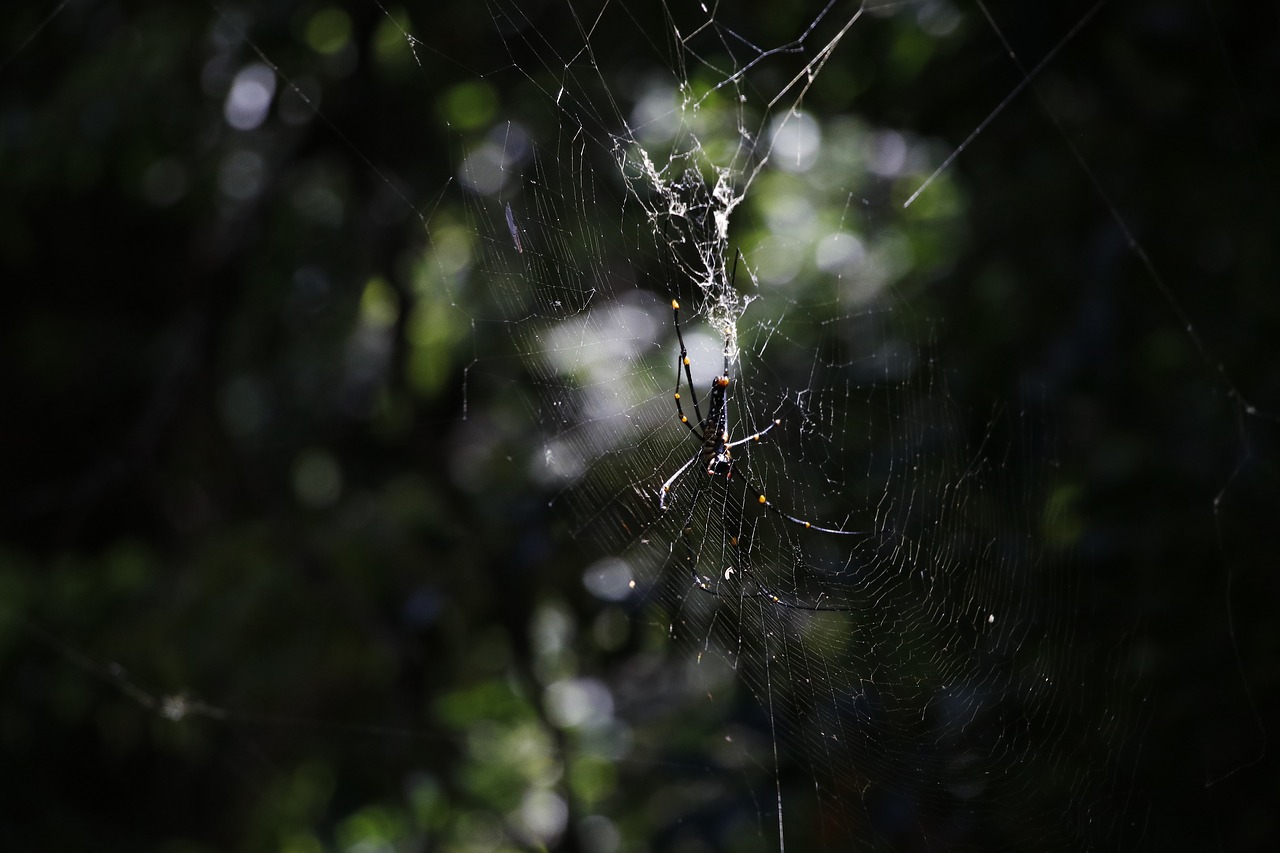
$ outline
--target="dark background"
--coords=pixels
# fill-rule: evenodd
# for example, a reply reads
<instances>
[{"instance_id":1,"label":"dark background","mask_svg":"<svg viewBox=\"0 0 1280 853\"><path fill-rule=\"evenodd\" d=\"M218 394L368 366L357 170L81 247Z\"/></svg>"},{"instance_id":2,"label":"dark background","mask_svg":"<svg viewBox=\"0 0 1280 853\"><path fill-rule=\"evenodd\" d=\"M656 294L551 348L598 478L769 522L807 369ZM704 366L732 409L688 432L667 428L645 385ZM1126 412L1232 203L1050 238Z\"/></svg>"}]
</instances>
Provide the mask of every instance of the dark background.
<instances>
[{"instance_id":1,"label":"dark background","mask_svg":"<svg viewBox=\"0 0 1280 853\"><path fill-rule=\"evenodd\" d=\"M6 8L0 27L0 447L0 842L37 849L249 849L376 839L429 849L518 800L519 785L470 749L478 719L543 725L538 667L530 638L539 601L561 602L582 672L620 674L649 641L639 629L621 643L600 642L599 608L579 582L591 543L568 543L519 461L535 442L484 381L463 380L477 353L498 374L506 341L481 326L417 362L402 319L376 375L352 369L351 342L369 277L378 276L412 317L411 258L431 244L422 221L459 220L455 171L474 128L444 126L453 87L484 79L505 111L547 134L490 16L476 2L409 6L406 29L422 38L418 60L377 61L389 24L375 3L344 4L351 33L328 55L307 34L321 4L272 2L245 9L197 4L75 2ZM1280 408L1277 157L1280 15L1265 4L1110 1L953 164L968 203L963 257L927 299L946 324L937 344L957 383L1008 400L1041 399L1059 443L1057 465L1072 486L1088 647L1112 650L1138 727L1116 749L1125 769L1109 798L1129 837L1159 849L1266 849L1276 842L1280 787L1270 744L1277 705L1276 438ZM815 89L808 106L959 143L1023 79L976 8L962 2L962 29L917 64L897 62L909 25L898 17L858 25L826 74L858 85ZM687 835L707 846L731 843L707 827L663 827L654 803L687 772L658 763L581 769L576 796L658 850ZM227 80L220 56L234 69L264 57L304 90L320 90L319 115L290 123L279 108L247 139L221 118ZM1029 68L1090 11L1085 3L993 4L992 12ZM673 704L645 720L653 738L696 745L720 737L725 721L692 719ZM244 145L261 155L262 187L248 199L229 198L218 183L231 153ZM721 12L751 33L795 32L770 3ZM574 23L553 3L524 9L555 42L573 43ZM469 468L449 464L486 420L502 422ZM341 487L308 501L299 480L337 468ZM612 15L594 43L630 44L624 16ZM729 717L768 733L746 696ZM341 213L328 221L311 211L317 190ZM161 160L181 178L156 182Z\"/></svg>"}]
</instances>

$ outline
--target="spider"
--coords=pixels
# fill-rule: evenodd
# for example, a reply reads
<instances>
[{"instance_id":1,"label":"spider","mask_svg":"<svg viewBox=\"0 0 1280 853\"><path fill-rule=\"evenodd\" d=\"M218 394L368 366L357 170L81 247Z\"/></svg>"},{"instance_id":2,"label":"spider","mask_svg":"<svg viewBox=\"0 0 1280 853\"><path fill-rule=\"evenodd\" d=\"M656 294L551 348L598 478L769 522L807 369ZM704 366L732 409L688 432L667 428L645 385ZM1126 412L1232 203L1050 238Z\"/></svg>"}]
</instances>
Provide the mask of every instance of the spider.
<instances>
[{"instance_id":1,"label":"spider","mask_svg":"<svg viewBox=\"0 0 1280 853\"><path fill-rule=\"evenodd\" d=\"M765 428L743 438L731 440L728 420L729 389L732 383L729 360L729 343L726 339L723 369L721 374L712 379L709 393L706 398L707 414L703 416L693 382L690 357L683 336L679 321L680 304L674 298L671 303L674 324L680 348L674 397L678 419L699 443L698 451L674 472L661 486L658 496L659 509L665 511L672 488L679 478L697 464L709 478L724 477L726 481L732 478L734 467L733 450L740 446L759 441L781 424L781 419L775 417ZM744 482L754 502L776 517L806 530L842 536L861 535L863 531L846 530L821 526L783 511L773 504L763 490L755 486L748 477ZM692 566L696 561L696 553L688 536L699 492L694 497L682 533ZM697 425L689 418L685 410L681 390L682 381L687 385ZM694 570L695 583L710 591L709 583ZM776 602L786 603L761 585L764 596ZM730 536L730 544L736 548L739 544L737 536ZM735 569L727 568L724 575L727 581Z\"/></svg>"}]
</instances>

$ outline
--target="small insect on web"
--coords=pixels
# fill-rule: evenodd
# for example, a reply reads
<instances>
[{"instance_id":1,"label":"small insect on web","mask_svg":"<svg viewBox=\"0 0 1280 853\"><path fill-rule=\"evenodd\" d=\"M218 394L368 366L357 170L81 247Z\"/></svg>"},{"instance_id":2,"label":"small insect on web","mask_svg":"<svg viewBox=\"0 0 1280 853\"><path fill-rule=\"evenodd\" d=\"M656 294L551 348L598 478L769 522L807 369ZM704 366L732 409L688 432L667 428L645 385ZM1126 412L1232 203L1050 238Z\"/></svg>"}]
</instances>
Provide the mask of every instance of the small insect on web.
<instances>
[{"instance_id":1,"label":"small insect on web","mask_svg":"<svg viewBox=\"0 0 1280 853\"><path fill-rule=\"evenodd\" d=\"M733 378L730 373L731 340L726 336L722 372L711 380L709 392L706 397L707 413L703 415L693 379L689 353L680 324L680 302L674 298L671 302L673 323L680 349L678 358L676 386L673 395L679 420L699 444L697 451L662 484L658 493L658 506L661 511L669 510L669 498L677 481L692 469L704 471L708 478L732 479L735 463L733 449L758 442L783 423L776 416L763 429L739 439L732 439L729 424L729 399ZM784 511L769 499L765 490L754 484L748 476L741 478L752 501L774 517L808 532L832 536L864 536L867 532L822 525ZM697 571L698 553L690 539L693 521L701 498L708 492L703 481L695 487L681 531L681 536L695 584L707 591L715 592L710 582ZM750 537L743 535L739 521L739 532L729 536L729 544L739 553L743 567L748 564ZM755 577L754 583L763 597L778 603L804 609L814 609L812 605L784 600ZM682 382L687 386L697 424L686 413L681 392ZM728 566L723 574L727 581L736 570ZM733 529L735 525L726 522L725 529ZM736 275L737 258L731 282Z\"/></svg>"}]
</instances>

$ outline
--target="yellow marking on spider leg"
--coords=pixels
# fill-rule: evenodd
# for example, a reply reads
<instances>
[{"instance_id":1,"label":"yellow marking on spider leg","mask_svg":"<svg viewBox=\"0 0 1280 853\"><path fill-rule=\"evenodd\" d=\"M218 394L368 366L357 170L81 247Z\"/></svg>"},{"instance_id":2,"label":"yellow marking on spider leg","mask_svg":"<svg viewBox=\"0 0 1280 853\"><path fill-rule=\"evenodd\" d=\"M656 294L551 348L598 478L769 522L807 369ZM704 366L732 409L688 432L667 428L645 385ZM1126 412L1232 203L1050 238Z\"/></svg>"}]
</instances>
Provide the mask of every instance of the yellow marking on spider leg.
<instances>
[{"instance_id":1,"label":"yellow marking on spider leg","mask_svg":"<svg viewBox=\"0 0 1280 853\"><path fill-rule=\"evenodd\" d=\"M688 423L688 419L687 416L682 415L681 414L680 419L682 423Z\"/></svg>"},{"instance_id":2,"label":"yellow marking on spider leg","mask_svg":"<svg viewBox=\"0 0 1280 853\"><path fill-rule=\"evenodd\" d=\"M758 499L758 501L761 505L765 505L768 503L765 495L761 494Z\"/></svg>"},{"instance_id":3,"label":"yellow marking on spider leg","mask_svg":"<svg viewBox=\"0 0 1280 853\"><path fill-rule=\"evenodd\" d=\"M677 391L674 395L674 399L679 400L681 399L681 396Z\"/></svg>"},{"instance_id":4,"label":"yellow marking on spider leg","mask_svg":"<svg viewBox=\"0 0 1280 853\"><path fill-rule=\"evenodd\" d=\"M680 306L678 302L674 298L671 303L673 310L679 310Z\"/></svg>"},{"instance_id":5,"label":"yellow marking on spider leg","mask_svg":"<svg viewBox=\"0 0 1280 853\"><path fill-rule=\"evenodd\" d=\"M690 359L687 355L683 359L683 364L687 366L691 364Z\"/></svg>"}]
</instances>

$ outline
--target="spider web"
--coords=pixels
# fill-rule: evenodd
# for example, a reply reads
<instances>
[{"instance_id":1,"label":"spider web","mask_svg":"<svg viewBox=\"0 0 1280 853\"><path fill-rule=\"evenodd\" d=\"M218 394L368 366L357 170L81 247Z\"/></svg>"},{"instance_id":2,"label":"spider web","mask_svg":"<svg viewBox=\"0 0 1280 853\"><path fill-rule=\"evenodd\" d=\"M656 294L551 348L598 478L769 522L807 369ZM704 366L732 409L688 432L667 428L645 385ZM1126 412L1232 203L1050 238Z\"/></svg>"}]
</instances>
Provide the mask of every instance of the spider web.
<instances>
[{"instance_id":1,"label":"spider web","mask_svg":"<svg viewBox=\"0 0 1280 853\"><path fill-rule=\"evenodd\" d=\"M951 848L1005 836L1038 846L1089 844L1114 830L1092 815L1080 824L1069 814L1112 785L1108 763L1074 773L1061 790L1037 791L1034 781L1077 732L1064 709L1072 689L1109 690L1106 678L1089 680L1071 651L1077 591L1056 549L1045 545L1057 521L1043 465L1045 422L1034 406L1017 411L989 403L977 415L953 397L934 349L938 321L919 308L915 288L951 264L958 211L947 175L934 179L919 206L903 211L906 188L921 185L946 154L926 141L840 113L820 117L806 110L808 94L845 38L865 17L910 15L944 33L955 10L934 5L822 8L791 39L740 33L716 11L667 3L657 21L638 23L648 66L629 53L625 71L613 70L593 32L635 12L612 4L559 10L574 23L562 40L520 5L492 4L492 12L530 96L556 108L557 126L543 142L520 119L497 125L464 162L459 179L476 192L470 223L479 240L478 287L493 289L494 311L476 318L507 327L538 388L534 414L546 437L538 471L572 521L572 535L609 553L587 573L607 600L633 600L698 659L721 657L765 707L774 751L775 805L763 812L785 849L790 812L823 828L803 833L837 849L872 846L914 835ZM682 410L695 422L710 414L713 377L728 375L727 438L762 437L734 448L731 474L709 474L701 439L680 424L672 394L682 378L671 300L678 302L700 410L682 386ZM803 768L810 791L783 790L783 763ZM1112 750L1104 737L1090 749Z\"/></svg>"}]
</instances>

